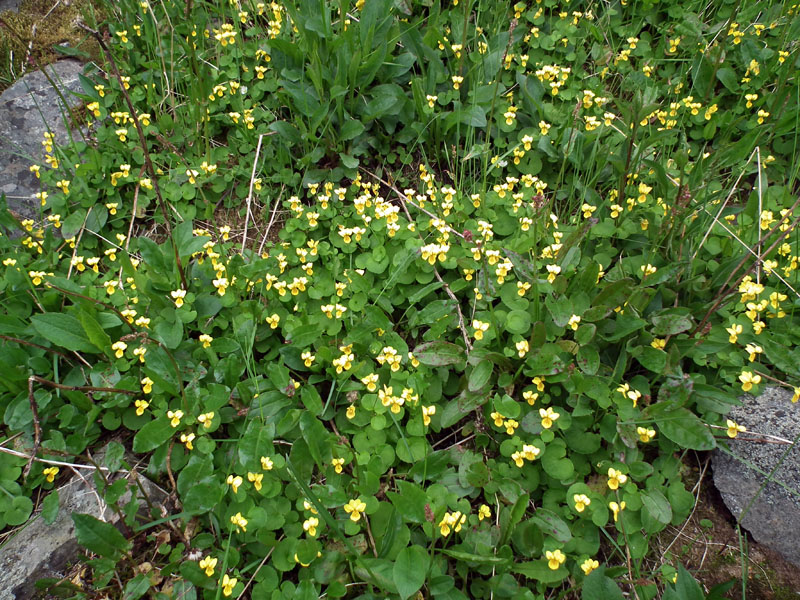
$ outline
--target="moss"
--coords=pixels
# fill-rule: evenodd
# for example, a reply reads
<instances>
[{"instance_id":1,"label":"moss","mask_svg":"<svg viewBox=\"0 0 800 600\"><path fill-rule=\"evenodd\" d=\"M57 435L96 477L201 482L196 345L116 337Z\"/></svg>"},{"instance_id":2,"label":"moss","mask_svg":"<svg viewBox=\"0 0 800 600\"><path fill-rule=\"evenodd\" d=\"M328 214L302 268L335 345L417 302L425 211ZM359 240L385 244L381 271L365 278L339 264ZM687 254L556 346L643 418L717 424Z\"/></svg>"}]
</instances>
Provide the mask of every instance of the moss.
<instances>
[{"instance_id":1,"label":"moss","mask_svg":"<svg viewBox=\"0 0 800 600\"><path fill-rule=\"evenodd\" d=\"M83 54L77 58L85 60L95 60L99 58L100 52L98 45L86 32L76 26L83 14L93 13L97 20L101 20L101 9L90 0L74 0L70 2L56 2L56 0L23 0L17 11L6 11L0 14L0 91L6 90L23 72L23 63L27 62L24 68L24 73L33 71L64 57L64 53L54 50L54 46L65 44Z\"/></svg>"}]
</instances>

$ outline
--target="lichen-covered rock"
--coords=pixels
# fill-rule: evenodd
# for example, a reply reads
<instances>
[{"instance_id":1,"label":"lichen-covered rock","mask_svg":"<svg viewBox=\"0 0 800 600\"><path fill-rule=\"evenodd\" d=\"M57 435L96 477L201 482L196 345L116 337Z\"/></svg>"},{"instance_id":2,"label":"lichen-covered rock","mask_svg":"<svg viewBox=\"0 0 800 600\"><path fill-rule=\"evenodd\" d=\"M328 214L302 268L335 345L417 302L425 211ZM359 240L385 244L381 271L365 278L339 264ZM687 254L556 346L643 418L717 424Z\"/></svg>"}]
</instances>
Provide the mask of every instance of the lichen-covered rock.
<instances>
[{"instance_id":1,"label":"lichen-covered rock","mask_svg":"<svg viewBox=\"0 0 800 600\"><path fill-rule=\"evenodd\" d=\"M22 218L35 218L38 214L38 201L32 196L40 191L39 182L29 168L33 163L42 164L44 153L42 142L44 131L53 132L57 143L65 143L69 138L67 123L68 115L58 94L42 71L37 71L25 75L0 95L0 193L5 193L9 208ZM81 90L79 76L83 68L80 62L72 60L62 60L46 67L47 73L60 90L63 97L72 107L81 101L74 94Z\"/></svg>"},{"instance_id":2,"label":"lichen-covered rock","mask_svg":"<svg viewBox=\"0 0 800 600\"><path fill-rule=\"evenodd\" d=\"M786 560L800 567L800 447L793 447L779 440L793 441L800 433L800 405L791 403L792 392L779 388L768 388L758 397L745 397L743 405L734 408L729 418L746 427L748 432L728 441L729 452L719 449L714 451L713 460L714 482L728 508L755 540L779 552ZM770 480L764 483L780 461L779 466ZM767 434L774 437L764 439L758 434Z\"/></svg>"}]
</instances>

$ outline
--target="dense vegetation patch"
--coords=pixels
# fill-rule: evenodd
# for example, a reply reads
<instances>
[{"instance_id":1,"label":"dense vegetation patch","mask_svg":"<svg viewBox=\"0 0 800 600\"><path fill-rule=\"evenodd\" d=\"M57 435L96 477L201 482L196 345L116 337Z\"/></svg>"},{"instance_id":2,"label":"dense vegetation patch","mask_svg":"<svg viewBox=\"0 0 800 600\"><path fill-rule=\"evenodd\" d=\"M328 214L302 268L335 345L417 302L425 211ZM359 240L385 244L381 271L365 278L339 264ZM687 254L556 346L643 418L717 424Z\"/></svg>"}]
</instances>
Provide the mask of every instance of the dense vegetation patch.
<instances>
[{"instance_id":1,"label":"dense vegetation patch","mask_svg":"<svg viewBox=\"0 0 800 600\"><path fill-rule=\"evenodd\" d=\"M688 516L696 500L681 482L683 452L709 449L744 429L724 417L742 391L758 392L766 382L792 387L800 398L796 326L798 246L796 226L798 99L796 9L782 3L541 2L531 3L389 1L252 3L117 3L107 24L89 23L106 55L84 78L86 139L61 148L46 137L39 220L18 223L5 211L5 228L23 227L23 238L2 237L0 348L3 424L18 449L0 454L0 521L9 527L25 522L40 488L53 489L72 462L114 436L95 474L108 504L119 510L128 537L93 517L74 516L80 541L94 553L92 590L129 597L331 597L534 598L582 591L584 598L687 596L696 584L672 555L646 562L650 538ZM168 515L151 506L150 523L137 522L138 499L119 505L137 467L169 489L177 508ZM57 491L43 500L43 519L55 518Z\"/></svg>"}]
</instances>

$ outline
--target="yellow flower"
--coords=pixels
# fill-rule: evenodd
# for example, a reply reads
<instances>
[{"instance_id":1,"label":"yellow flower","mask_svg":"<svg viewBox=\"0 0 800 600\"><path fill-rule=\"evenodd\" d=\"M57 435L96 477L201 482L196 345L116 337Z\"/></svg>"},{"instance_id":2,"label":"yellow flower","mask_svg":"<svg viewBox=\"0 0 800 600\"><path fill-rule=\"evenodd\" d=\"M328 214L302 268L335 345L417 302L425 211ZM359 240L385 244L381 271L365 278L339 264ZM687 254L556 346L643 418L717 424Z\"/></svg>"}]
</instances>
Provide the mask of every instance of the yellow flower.
<instances>
[{"instance_id":1,"label":"yellow flower","mask_svg":"<svg viewBox=\"0 0 800 600\"><path fill-rule=\"evenodd\" d=\"M666 339L660 338L655 338L650 344L653 348L662 350L665 348L666 344Z\"/></svg>"},{"instance_id":2,"label":"yellow flower","mask_svg":"<svg viewBox=\"0 0 800 600\"><path fill-rule=\"evenodd\" d=\"M529 344L527 340L523 340L516 343L515 346L517 350L519 358L523 358L527 354L529 350Z\"/></svg>"},{"instance_id":3,"label":"yellow flower","mask_svg":"<svg viewBox=\"0 0 800 600\"><path fill-rule=\"evenodd\" d=\"M461 513L459 510L453 513L446 512L439 524L440 531L443 537L448 536L452 528L454 532L459 532L466 520L466 515Z\"/></svg>"},{"instance_id":4,"label":"yellow flower","mask_svg":"<svg viewBox=\"0 0 800 600\"><path fill-rule=\"evenodd\" d=\"M344 461L344 458L332 458L331 463L334 468L335 472L338 474L342 473Z\"/></svg>"},{"instance_id":5,"label":"yellow flower","mask_svg":"<svg viewBox=\"0 0 800 600\"><path fill-rule=\"evenodd\" d=\"M266 318L266 322L269 324L271 329L276 329L280 321L280 316L276 314L272 314Z\"/></svg>"},{"instance_id":6,"label":"yellow flower","mask_svg":"<svg viewBox=\"0 0 800 600\"><path fill-rule=\"evenodd\" d=\"M793 390L793 395L790 402L797 403L799 399L800 401L800 387L795 387Z\"/></svg>"},{"instance_id":7,"label":"yellow flower","mask_svg":"<svg viewBox=\"0 0 800 600\"><path fill-rule=\"evenodd\" d=\"M529 405L533 406L538 398L539 395L538 392L533 392L532 390L528 390L523 392L523 399L525 399Z\"/></svg>"},{"instance_id":8,"label":"yellow flower","mask_svg":"<svg viewBox=\"0 0 800 600\"><path fill-rule=\"evenodd\" d=\"M749 361L751 362L755 361L757 355L762 353L763 349L759 346L754 344L747 344L745 349L749 354Z\"/></svg>"},{"instance_id":9,"label":"yellow flower","mask_svg":"<svg viewBox=\"0 0 800 600\"><path fill-rule=\"evenodd\" d=\"M202 344L204 349L205 348L209 348L211 344L213 341L213 337L207 334L202 334L199 336L199 340Z\"/></svg>"},{"instance_id":10,"label":"yellow flower","mask_svg":"<svg viewBox=\"0 0 800 600\"><path fill-rule=\"evenodd\" d=\"M238 512L230 518L232 524L236 525L237 529L243 531L241 532L246 532L246 528L248 521Z\"/></svg>"},{"instance_id":11,"label":"yellow flower","mask_svg":"<svg viewBox=\"0 0 800 600\"><path fill-rule=\"evenodd\" d=\"M650 442L655 436L656 434L655 430L642 427L637 427L637 433L641 442L646 443Z\"/></svg>"},{"instance_id":12,"label":"yellow flower","mask_svg":"<svg viewBox=\"0 0 800 600\"><path fill-rule=\"evenodd\" d=\"M143 416L145 409L150 405L148 401L139 399L135 401L136 413L139 416Z\"/></svg>"},{"instance_id":13,"label":"yellow flower","mask_svg":"<svg viewBox=\"0 0 800 600\"><path fill-rule=\"evenodd\" d=\"M127 347L126 342L118 341L112 344L111 349L115 351L115 355L118 359L124 357L124 352Z\"/></svg>"},{"instance_id":14,"label":"yellow flower","mask_svg":"<svg viewBox=\"0 0 800 600\"><path fill-rule=\"evenodd\" d=\"M582 494L575 494L573 497L573 503L574 501L576 511L583 512L587 506L591 505L591 500L586 495Z\"/></svg>"},{"instance_id":15,"label":"yellow flower","mask_svg":"<svg viewBox=\"0 0 800 600\"><path fill-rule=\"evenodd\" d=\"M565 561L566 557L559 548L554 551L546 551L545 555L548 561L548 567L552 570L558 570Z\"/></svg>"},{"instance_id":16,"label":"yellow flower","mask_svg":"<svg viewBox=\"0 0 800 600\"><path fill-rule=\"evenodd\" d=\"M506 428L507 435L513 435L515 430L519 425L518 421L512 419L508 419L504 421L502 426Z\"/></svg>"},{"instance_id":17,"label":"yellow flower","mask_svg":"<svg viewBox=\"0 0 800 600\"><path fill-rule=\"evenodd\" d=\"M617 490L619 486L625 484L627 481L627 475L610 467L608 470L608 487L612 490Z\"/></svg>"},{"instance_id":18,"label":"yellow flower","mask_svg":"<svg viewBox=\"0 0 800 600\"><path fill-rule=\"evenodd\" d=\"M202 424L205 429L209 429L212 425L213 418L215 413L213 411L201 414L197 417L199 423Z\"/></svg>"},{"instance_id":19,"label":"yellow flower","mask_svg":"<svg viewBox=\"0 0 800 600\"><path fill-rule=\"evenodd\" d=\"M240 476L229 475L226 480L226 483L232 487L234 494L238 493L239 488L243 482L243 478Z\"/></svg>"},{"instance_id":20,"label":"yellow flower","mask_svg":"<svg viewBox=\"0 0 800 600\"><path fill-rule=\"evenodd\" d=\"M263 470L268 471L272 470L274 466L272 459L268 457L263 456L260 458L260 462Z\"/></svg>"},{"instance_id":21,"label":"yellow flower","mask_svg":"<svg viewBox=\"0 0 800 600\"><path fill-rule=\"evenodd\" d=\"M213 558L210 556L208 556L199 561L199 566L205 573L208 577L212 577L218 560L217 558Z\"/></svg>"},{"instance_id":22,"label":"yellow flower","mask_svg":"<svg viewBox=\"0 0 800 600\"><path fill-rule=\"evenodd\" d=\"M181 433L180 440L183 444L184 443L187 450L193 450L193 445L192 443L195 438L195 434L191 432L182 434Z\"/></svg>"},{"instance_id":23,"label":"yellow flower","mask_svg":"<svg viewBox=\"0 0 800 600\"><path fill-rule=\"evenodd\" d=\"M743 329L742 325L738 324L734 324L730 327L726 328L726 330L729 334L729 343L736 343L737 339L738 339L738 335L742 333Z\"/></svg>"},{"instance_id":24,"label":"yellow flower","mask_svg":"<svg viewBox=\"0 0 800 600\"><path fill-rule=\"evenodd\" d=\"M248 472L247 477L248 481L252 482L256 491L260 491L262 488L263 473L256 473Z\"/></svg>"},{"instance_id":25,"label":"yellow flower","mask_svg":"<svg viewBox=\"0 0 800 600\"><path fill-rule=\"evenodd\" d=\"M557 275L561 272L561 267L557 265L553 265L547 264L546 268L549 273L547 279L551 283L555 280Z\"/></svg>"},{"instance_id":26,"label":"yellow flower","mask_svg":"<svg viewBox=\"0 0 800 600\"><path fill-rule=\"evenodd\" d=\"M580 566L585 575L589 575L592 571L599 567L599 561L589 558L587 558Z\"/></svg>"},{"instance_id":27,"label":"yellow flower","mask_svg":"<svg viewBox=\"0 0 800 600\"><path fill-rule=\"evenodd\" d=\"M366 508L366 504L358 498L350 500L347 504L344 505L344 509L346 513L350 514L350 520L354 522L359 521L363 512Z\"/></svg>"},{"instance_id":28,"label":"yellow flower","mask_svg":"<svg viewBox=\"0 0 800 600\"><path fill-rule=\"evenodd\" d=\"M151 393L153 384L155 382L148 377L144 377L140 382L143 387L143 393L147 394Z\"/></svg>"},{"instance_id":29,"label":"yellow flower","mask_svg":"<svg viewBox=\"0 0 800 600\"><path fill-rule=\"evenodd\" d=\"M492 412L490 416L494 421L495 426L499 427L503 426L503 421L504 423L505 418L501 413L497 412Z\"/></svg>"},{"instance_id":30,"label":"yellow flower","mask_svg":"<svg viewBox=\"0 0 800 600\"><path fill-rule=\"evenodd\" d=\"M482 504L479 509L478 514L479 522L486 518L491 518L491 511L489 506L485 504Z\"/></svg>"},{"instance_id":31,"label":"yellow flower","mask_svg":"<svg viewBox=\"0 0 800 600\"><path fill-rule=\"evenodd\" d=\"M613 501L609 503L609 508L612 510L614 521L617 522L619 513L626 508L626 504L624 501L618 504L617 502Z\"/></svg>"},{"instance_id":32,"label":"yellow flower","mask_svg":"<svg viewBox=\"0 0 800 600\"><path fill-rule=\"evenodd\" d=\"M568 322L568 326L573 330L577 330L580 322L581 321L581 317L577 315L573 314L570 318Z\"/></svg>"},{"instance_id":33,"label":"yellow flower","mask_svg":"<svg viewBox=\"0 0 800 600\"><path fill-rule=\"evenodd\" d=\"M231 578L226 574L224 574L222 585L223 595L227 597L231 596L233 589L237 583L237 578Z\"/></svg>"},{"instance_id":34,"label":"yellow flower","mask_svg":"<svg viewBox=\"0 0 800 600\"><path fill-rule=\"evenodd\" d=\"M173 428L177 428L180 423L180 419L184 416L183 410L170 411L166 412L169 419L170 419L170 423Z\"/></svg>"},{"instance_id":35,"label":"yellow flower","mask_svg":"<svg viewBox=\"0 0 800 600\"><path fill-rule=\"evenodd\" d=\"M742 382L742 391L748 391L752 389L753 385L758 385L761 381L761 376L757 374L754 375L751 371L742 371L738 378Z\"/></svg>"},{"instance_id":36,"label":"yellow flower","mask_svg":"<svg viewBox=\"0 0 800 600\"><path fill-rule=\"evenodd\" d=\"M46 477L46 481L49 483L53 483L54 480L59 471L58 467L53 466L43 469L43 473Z\"/></svg>"},{"instance_id":37,"label":"yellow flower","mask_svg":"<svg viewBox=\"0 0 800 600\"><path fill-rule=\"evenodd\" d=\"M483 339L483 335L489 328L489 323L478 320L473 320L472 327L475 329L474 336L477 341Z\"/></svg>"},{"instance_id":38,"label":"yellow flower","mask_svg":"<svg viewBox=\"0 0 800 600\"><path fill-rule=\"evenodd\" d=\"M536 386L537 390L537 391L542 392L544 391L544 386L545 378L543 377L537 376L532 379L532 384Z\"/></svg>"},{"instance_id":39,"label":"yellow flower","mask_svg":"<svg viewBox=\"0 0 800 600\"><path fill-rule=\"evenodd\" d=\"M543 428L547 429L551 428L553 424L560 416L560 414L554 411L551 406L546 409L544 408L539 408L539 412L541 419L541 423Z\"/></svg>"},{"instance_id":40,"label":"yellow flower","mask_svg":"<svg viewBox=\"0 0 800 600\"><path fill-rule=\"evenodd\" d=\"M640 268L643 274L643 277L656 273L657 269L657 268L652 265L648 263L647 265L642 265Z\"/></svg>"},{"instance_id":41,"label":"yellow flower","mask_svg":"<svg viewBox=\"0 0 800 600\"><path fill-rule=\"evenodd\" d=\"M319 519L315 517L311 517L303 522L303 529L312 537L316 537L317 533L317 528L319 524Z\"/></svg>"},{"instance_id":42,"label":"yellow flower","mask_svg":"<svg viewBox=\"0 0 800 600\"><path fill-rule=\"evenodd\" d=\"M138 347L133 350L133 352L134 356L138 357L140 363L144 363L145 361L145 355L147 351L147 348L143 347Z\"/></svg>"},{"instance_id":43,"label":"yellow flower","mask_svg":"<svg viewBox=\"0 0 800 600\"><path fill-rule=\"evenodd\" d=\"M356 407L354 404L350 404L352 405L349 405L346 411L346 416L348 419L352 419L355 417L356 411Z\"/></svg>"},{"instance_id":44,"label":"yellow flower","mask_svg":"<svg viewBox=\"0 0 800 600\"><path fill-rule=\"evenodd\" d=\"M304 351L301 355L301 359L303 360L306 367L311 367L315 360L315 355L308 351Z\"/></svg>"},{"instance_id":45,"label":"yellow flower","mask_svg":"<svg viewBox=\"0 0 800 600\"><path fill-rule=\"evenodd\" d=\"M746 431L746 427L738 424L731 419L726 420L727 429L727 433L728 437L733 438L737 437L738 433Z\"/></svg>"},{"instance_id":46,"label":"yellow flower","mask_svg":"<svg viewBox=\"0 0 800 600\"><path fill-rule=\"evenodd\" d=\"M435 404L430 406L422 406L423 423L425 426L429 426L431 422L431 416L436 413L436 408Z\"/></svg>"},{"instance_id":47,"label":"yellow flower","mask_svg":"<svg viewBox=\"0 0 800 600\"><path fill-rule=\"evenodd\" d=\"M186 295L186 290L179 289L170 292L171 296L174 300L176 307L179 308L184 305L184 299Z\"/></svg>"}]
</instances>

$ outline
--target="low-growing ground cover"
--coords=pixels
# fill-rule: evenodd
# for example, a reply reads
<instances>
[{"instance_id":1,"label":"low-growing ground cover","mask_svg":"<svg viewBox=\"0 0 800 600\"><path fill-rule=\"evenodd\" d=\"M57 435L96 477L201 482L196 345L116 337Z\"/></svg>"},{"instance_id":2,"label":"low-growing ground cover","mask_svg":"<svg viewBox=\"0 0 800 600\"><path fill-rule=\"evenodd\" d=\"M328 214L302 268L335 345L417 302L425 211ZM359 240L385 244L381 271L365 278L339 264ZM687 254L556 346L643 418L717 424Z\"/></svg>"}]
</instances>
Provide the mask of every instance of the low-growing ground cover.
<instances>
[{"instance_id":1,"label":"low-growing ground cover","mask_svg":"<svg viewBox=\"0 0 800 600\"><path fill-rule=\"evenodd\" d=\"M25 522L40 489L54 489L67 464L114 436L96 480L124 522L123 532L88 516L75 516L79 539L93 554L91 587L75 595L289 598L336 597L543 598L693 597L697 586L674 554L647 561L651 540L668 526L683 523L696 501L681 481L683 452L710 449L743 429L724 417L740 393L771 383L800 391L795 328L798 93L796 8L782 3L534 2L365 2L218 3L124 2L108 7L109 22L82 24L106 56L84 79L85 109L69 117L92 125L85 137L61 148L44 139L40 220L20 222L4 212L3 226L24 229L22 238L1 237L3 315L0 319L3 423L18 449L0 455L0 518L5 527ZM135 521L139 503L118 504L130 481L111 477L134 468L133 455L172 492L178 508L143 525ZM56 491L42 501L42 518L54 518ZM152 569L136 568L143 552Z\"/></svg>"}]
</instances>

